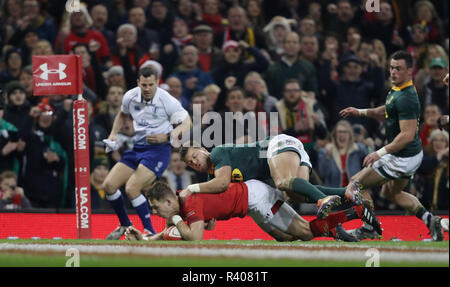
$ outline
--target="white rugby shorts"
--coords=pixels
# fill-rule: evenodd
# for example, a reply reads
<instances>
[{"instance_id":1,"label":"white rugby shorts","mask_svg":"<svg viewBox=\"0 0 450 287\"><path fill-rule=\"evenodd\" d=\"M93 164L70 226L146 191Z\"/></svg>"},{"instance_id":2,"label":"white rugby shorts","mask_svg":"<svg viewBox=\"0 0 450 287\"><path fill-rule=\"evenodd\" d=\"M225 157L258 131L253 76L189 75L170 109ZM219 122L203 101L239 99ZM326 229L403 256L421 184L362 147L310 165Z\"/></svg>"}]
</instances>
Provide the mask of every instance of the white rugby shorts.
<instances>
[{"instance_id":1,"label":"white rugby shorts","mask_svg":"<svg viewBox=\"0 0 450 287\"><path fill-rule=\"evenodd\" d=\"M296 214L295 210L286 203L284 201L282 193L278 190L258 180L249 180L245 182L248 188L248 215L250 215L257 225L261 227L266 232L270 232L276 228L284 232L286 232Z\"/></svg>"},{"instance_id":2,"label":"white rugby shorts","mask_svg":"<svg viewBox=\"0 0 450 287\"><path fill-rule=\"evenodd\" d=\"M414 174L416 170L420 167L423 157L423 150L421 152L411 157L397 157L391 154L386 154L373 164L372 168L381 176L386 179L391 180L401 178L411 178Z\"/></svg>"},{"instance_id":3,"label":"white rugby shorts","mask_svg":"<svg viewBox=\"0 0 450 287\"><path fill-rule=\"evenodd\" d=\"M276 136L269 141L267 152L267 162L274 156L280 153L287 151L293 151L297 153L300 157L301 161L300 165L305 165L312 169L312 164L311 164L309 156L305 150L302 143L299 139L283 134L281 134Z\"/></svg>"}]
</instances>

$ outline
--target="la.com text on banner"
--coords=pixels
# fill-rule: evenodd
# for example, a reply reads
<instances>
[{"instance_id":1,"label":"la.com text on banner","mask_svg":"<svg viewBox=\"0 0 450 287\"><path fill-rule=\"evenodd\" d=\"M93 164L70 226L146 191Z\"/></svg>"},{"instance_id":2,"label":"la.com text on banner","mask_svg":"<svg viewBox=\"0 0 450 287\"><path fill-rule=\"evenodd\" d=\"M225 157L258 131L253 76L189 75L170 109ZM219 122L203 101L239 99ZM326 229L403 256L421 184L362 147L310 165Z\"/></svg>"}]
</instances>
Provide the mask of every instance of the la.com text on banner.
<instances>
[{"instance_id":1,"label":"la.com text on banner","mask_svg":"<svg viewBox=\"0 0 450 287\"><path fill-rule=\"evenodd\" d=\"M75 172L76 184L76 204L77 222L78 238L91 238L91 212L90 189L90 168L89 145L88 115L87 108L87 101L83 100L76 100L73 107L74 139Z\"/></svg>"},{"instance_id":2,"label":"la.com text on banner","mask_svg":"<svg viewBox=\"0 0 450 287\"><path fill-rule=\"evenodd\" d=\"M34 87L33 92L34 96L53 95L73 95L82 93L82 79L80 71L81 67L81 57L77 55L53 55L49 56L32 56L33 82Z\"/></svg>"}]
</instances>

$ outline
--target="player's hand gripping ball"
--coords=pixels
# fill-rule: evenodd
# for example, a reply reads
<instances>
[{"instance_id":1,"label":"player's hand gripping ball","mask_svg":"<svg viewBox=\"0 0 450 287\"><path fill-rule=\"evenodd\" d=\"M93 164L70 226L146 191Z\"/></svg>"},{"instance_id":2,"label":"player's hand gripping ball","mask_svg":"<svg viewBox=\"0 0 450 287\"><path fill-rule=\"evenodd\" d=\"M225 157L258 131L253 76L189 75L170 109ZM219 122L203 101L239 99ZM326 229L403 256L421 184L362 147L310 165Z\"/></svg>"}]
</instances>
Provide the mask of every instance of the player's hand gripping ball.
<instances>
[{"instance_id":1,"label":"player's hand gripping ball","mask_svg":"<svg viewBox=\"0 0 450 287\"><path fill-rule=\"evenodd\" d=\"M171 241L183 240L183 239L179 231L175 225L174 225L170 227L164 232L163 239L166 240L173 240Z\"/></svg>"}]
</instances>

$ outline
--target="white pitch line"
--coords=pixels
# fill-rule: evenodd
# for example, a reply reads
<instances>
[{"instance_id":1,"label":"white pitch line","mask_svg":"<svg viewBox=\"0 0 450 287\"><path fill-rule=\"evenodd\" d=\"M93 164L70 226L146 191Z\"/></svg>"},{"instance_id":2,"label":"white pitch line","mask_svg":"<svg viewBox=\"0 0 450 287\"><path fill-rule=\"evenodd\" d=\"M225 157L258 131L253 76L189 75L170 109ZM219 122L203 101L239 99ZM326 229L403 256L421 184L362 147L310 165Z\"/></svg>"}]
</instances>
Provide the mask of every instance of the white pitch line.
<instances>
[{"instance_id":1,"label":"white pitch line","mask_svg":"<svg viewBox=\"0 0 450 287\"><path fill-rule=\"evenodd\" d=\"M69 244L65 245L39 244L20 244L2 243L0 246L0 251L18 251L41 252L61 252L63 255L68 248L75 248L79 250L80 254L119 254L138 255L161 256L227 257L264 258L279 259L283 258L292 259L325 260L354 261L359 261L364 262L369 258L365 254L365 250L331 250L327 248L323 250L276 249L254 248L244 248L234 249L219 247L221 248L207 248L189 247L189 248L165 246L165 247L158 246L106 245L73 245ZM380 250L380 261L396 262L400 261L429 262L449 262L449 253L447 249L440 252L426 252L386 251Z\"/></svg>"}]
</instances>

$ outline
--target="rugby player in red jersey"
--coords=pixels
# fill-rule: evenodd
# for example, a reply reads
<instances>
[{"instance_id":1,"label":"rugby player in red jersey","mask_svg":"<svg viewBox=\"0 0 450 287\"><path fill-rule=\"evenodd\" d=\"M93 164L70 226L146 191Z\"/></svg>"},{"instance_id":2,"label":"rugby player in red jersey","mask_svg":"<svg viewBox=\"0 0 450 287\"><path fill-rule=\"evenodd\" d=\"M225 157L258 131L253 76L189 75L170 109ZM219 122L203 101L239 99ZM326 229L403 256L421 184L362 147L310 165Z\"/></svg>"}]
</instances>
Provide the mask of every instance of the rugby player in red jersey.
<instances>
[{"instance_id":1,"label":"rugby player in red jersey","mask_svg":"<svg viewBox=\"0 0 450 287\"><path fill-rule=\"evenodd\" d=\"M309 222L296 213L284 200L280 191L258 180L249 180L241 183L231 183L226 191L218 194L195 193L184 199L176 195L167 184L160 182L155 183L146 194L154 213L167 219L167 227L175 225L184 240L193 241L202 240L206 224L211 220L225 220L235 217L251 216L257 225L278 241L311 240L316 237L333 237L340 240L349 241L357 241L357 239L346 232L340 224L353 219L360 219L380 229L379 221L367 205L358 205L343 211L332 213L325 219L315 219ZM138 230L131 225L125 233L128 240L144 239ZM148 240L162 240L165 231L148 238Z\"/></svg>"}]
</instances>

